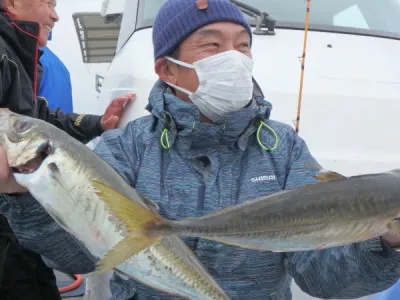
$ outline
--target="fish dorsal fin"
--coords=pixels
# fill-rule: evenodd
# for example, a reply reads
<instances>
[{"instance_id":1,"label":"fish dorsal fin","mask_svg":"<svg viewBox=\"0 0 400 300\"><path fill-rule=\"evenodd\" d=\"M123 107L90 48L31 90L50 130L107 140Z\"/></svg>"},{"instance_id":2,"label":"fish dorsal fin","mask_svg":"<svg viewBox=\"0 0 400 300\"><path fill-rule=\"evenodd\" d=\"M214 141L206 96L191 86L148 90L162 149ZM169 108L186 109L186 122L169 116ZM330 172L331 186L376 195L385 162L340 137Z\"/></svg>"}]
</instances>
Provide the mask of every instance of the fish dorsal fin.
<instances>
[{"instance_id":1,"label":"fish dorsal fin","mask_svg":"<svg viewBox=\"0 0 400 300\"><path fill-rule=\"evenodd\" d=\"M348 179L346 177L336 172L324 169L316 162L307 162L303 164L305 168L313 171L317 171L319 172L317 175L313 176L319 183L322 183L332 181L336 181Z\"/></svg>"},{"instance_id":2,"label":"fish dorsal fin","mask_svg":"<svg viewBox=\"0 0 400 300\"><path fill-rule=\"evenodd\" d=\"M333 181L338 181L345 180L348 178L336 172L332 171L325 170L321 170L321 172L313 177L320 183L323 183Z\"/></svg>"},{"instance_id":3,"label":"fish dorsal fin","mask_svg":"<svg viewBox=\"0 0 400 300\"><path fill-rule=\"evenodd\" d=\"M127 259L161 240L162 236L149 236L144 234L144 227L151 222L164 222L166 220L151 210L127 198L101 182L96 181L92 181L92 185L96 193L107 205L107 206L119 221L124 224L129 234L112 249L97 263L96 272L100 273L112 268L122 263Z\"/></svg>"}]
</instances>

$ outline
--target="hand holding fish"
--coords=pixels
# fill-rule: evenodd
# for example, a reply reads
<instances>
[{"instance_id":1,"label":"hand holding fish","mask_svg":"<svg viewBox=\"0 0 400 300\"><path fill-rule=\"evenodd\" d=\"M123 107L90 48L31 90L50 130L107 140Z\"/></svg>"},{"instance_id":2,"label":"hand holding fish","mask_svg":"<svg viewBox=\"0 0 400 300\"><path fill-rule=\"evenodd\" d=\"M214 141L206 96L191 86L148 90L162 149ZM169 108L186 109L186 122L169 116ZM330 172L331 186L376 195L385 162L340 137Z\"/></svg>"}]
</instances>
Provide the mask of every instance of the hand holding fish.
<instances>
[{"instance_id":1,"label":"hand holding fish","mask_svg":"<svg viewBox=\"0 0 400 300\"><path fill-rule=\"evenodd\" d=\"M134 99L136 95L135 93L130 93L119 97L118 97L112 101L108 107L107 107L103 116L101 119L101 126L104 131L116 128L123 114L124 108L127 102L128 102Z\"/></svg>"},{"instance_id":2,"label":"hand holding fish","mask_svg":"<svg viewBox=\"0 0 400 300\"><path fill-rule=\"evenodd\" d=\"M28 190L17 183L12 169L9 165L6 153L3 147L0 144L0 193L6 194L23 193L28 192ZM111 129L116 128L121 117L126 103L134 99L136 95L135 93L128 93L128 94L118 97L112 101L110 105L107 107L105 112L101 120L101 126L104 131ZM37 169L40 165L42 161L42 159L37 158L22 166L26 170L17 170L23 172L30 172Z\"/></svg>"},{"instance_id":3,"label":"hand holding fish","mask_svg":"<svg viewBox=\"0 0 400 300\"><path fill-rule=\"evenodd\" d=\"M0 146L0 193L9 194L14 193L18 193L27 192L27 189L19 185L16 181L11 168L9 167L6 153L1 145Z\"/></svg>"},{"instance_id":4,"label":"hand holding fish","mask_svg":"<svg viewBox=\"0 0 400 300\"><path fill-rule=\"evenodd\" d=\"M388 234L390 233L386 234L385 234L381 237L384 242L390 247L392 248L399 249L400 247L400 235L392 234Z\"/></svg>"}]
</instances>

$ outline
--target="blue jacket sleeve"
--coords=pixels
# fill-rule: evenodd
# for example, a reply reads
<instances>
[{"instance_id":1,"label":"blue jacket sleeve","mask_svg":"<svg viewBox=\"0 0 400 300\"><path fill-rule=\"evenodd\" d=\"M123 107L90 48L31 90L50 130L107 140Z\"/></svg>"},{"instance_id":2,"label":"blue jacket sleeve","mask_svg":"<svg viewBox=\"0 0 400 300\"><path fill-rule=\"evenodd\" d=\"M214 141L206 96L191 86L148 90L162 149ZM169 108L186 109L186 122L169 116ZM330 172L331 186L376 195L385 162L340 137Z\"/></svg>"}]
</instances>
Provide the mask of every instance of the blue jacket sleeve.
<instances>
[{"instance_id":1,"label":"blue jacket sleeve","mask_svg":"<svg viewBox=\"0 0 400 300\"><path fill-rule=\"evenodd\" d=\"M339 247L316 251L288 253L288 270L300 288L306 293L314 297L329 299L340 299L357 298L379 292L388 288L400 278L400 252L394 251L385 245L379 237L368 241ZM300 137L294 136L288 172L284 189L292 189L305 184L312 184L317 182L312 176L318 173L318 169L311 166L320 166L310 153L306 144Z\"/></svg>"},{"instance_id":2,"label":"blue jacket sleeve","mask_svg":"<svg viewBox=\"0 0 400 300\"><path fill-rule=\"evenodd\" d=\"M117 129L109 130L102 134L99 141L96 145L94 150L101 158L107 162L133 187L135 187L136 181L136 174L138 169L140 158L139 160L140 151L137 150L135 126L131 124L122 129Z\"/></svg>"}]
</instances>

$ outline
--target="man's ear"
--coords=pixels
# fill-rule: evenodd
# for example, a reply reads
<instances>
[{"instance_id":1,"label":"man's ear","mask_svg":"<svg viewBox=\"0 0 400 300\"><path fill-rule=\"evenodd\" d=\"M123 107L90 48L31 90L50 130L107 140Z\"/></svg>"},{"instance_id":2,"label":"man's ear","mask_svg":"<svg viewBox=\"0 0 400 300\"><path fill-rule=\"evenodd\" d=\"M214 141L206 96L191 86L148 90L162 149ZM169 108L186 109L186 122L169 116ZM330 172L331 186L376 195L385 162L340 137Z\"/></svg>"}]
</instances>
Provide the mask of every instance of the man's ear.
<instances>
[{"instance_id":1,"label":"man's ear","mask_svg":"<svg viewBox=\"0 0 400 300\"><path fill-rule=\"evenodd\" d=\"M166 59L164 58L160 58L156 60L155 65L155 71L156 73L162 81L174 84L178 83L177 82L176 75L177 69L175 65Z\"/></svg>"}]
</instances>

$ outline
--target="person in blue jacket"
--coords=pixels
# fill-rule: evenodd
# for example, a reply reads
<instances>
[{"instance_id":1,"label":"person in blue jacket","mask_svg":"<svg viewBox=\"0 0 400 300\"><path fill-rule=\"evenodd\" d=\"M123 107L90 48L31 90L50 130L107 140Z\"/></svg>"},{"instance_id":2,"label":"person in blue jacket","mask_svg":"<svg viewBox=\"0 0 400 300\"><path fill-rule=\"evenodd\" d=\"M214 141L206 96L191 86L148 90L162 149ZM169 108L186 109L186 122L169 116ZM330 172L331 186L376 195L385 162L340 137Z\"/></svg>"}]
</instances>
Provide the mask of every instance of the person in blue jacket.
<instances>
[{"instance_id":1,"label":"person in blue jacket","mask_svg":"<svg viewBox=\"0 0 400 300\"><path fill-rule=\"evenodd\" d=\"M153 35L155 70L159 78L150 93L147 108L150 114L136 119L123 128L110 130L104 133L94 151L112 166L138 193L158 204L161 216L173 220L199 216L230 206L284 190L288 190L308 184L318 184L314 176L319 173L319 165L310 152L304 140L298 136L291 126L271 119L271 103L254 93L252 49L252 31L240 9L227 0L168 0L160 9L153 28ZM400 253L394 250L400 246L400 236L385 235L362 242L318 251L283 253L249 250L199 238L188 238L184 240L217 282L232 299L261 300L292 300L290 285L293 278L302 290L309 295L325 299L351 299L373 294L387 289L400 278ZM4 196L0 200L0 209L10 220L16 235L23 244L42 254L48 265L72 274L94 271L97 259L89 255L86 248L71 235L65 232L40 206L29 193L18 197ZM123 300L180 299L132 279L126 280L114 274L109 283L113 299Z\"/></svg>"},{"instance_id":2,"label":"person in blue jacket","mask_svg":"<svg viewBox=\"0 0 400 300\"><path fill-rule=\"evenodd\" d=\"M40 62L42 66L42 80L38 92L38 96L46 98L49 107L53 109L60 108L64 113L69 113L73 112L73 105L72 90L70 74L66 66L56 54L46 45L46 46L39 48L43 51L40 57ZM51 30L48 40L52 40L52 32Z\"/></svg>"},{"instance_id":3,"label":"person in blue jacket","mask_svg":"<svg viewBox=\"0 0 400 300\"><path fill-rule=\"evenodd\" d=\"M372 299L373 300L399 300L400 298L400 281L396 281L398 282L388 289L375 295Z\"/></svg>"}]
</instances>

